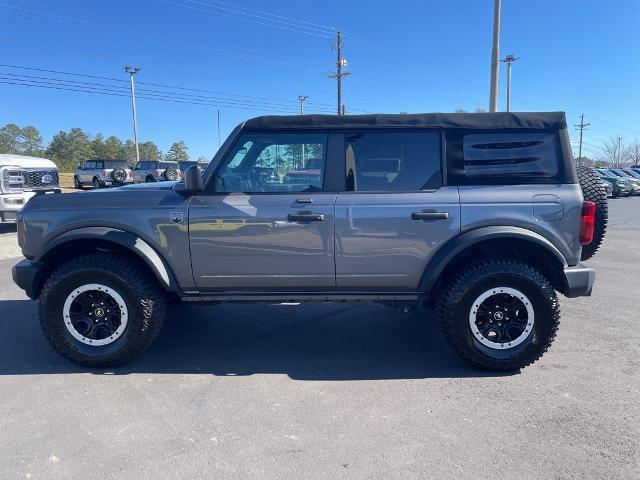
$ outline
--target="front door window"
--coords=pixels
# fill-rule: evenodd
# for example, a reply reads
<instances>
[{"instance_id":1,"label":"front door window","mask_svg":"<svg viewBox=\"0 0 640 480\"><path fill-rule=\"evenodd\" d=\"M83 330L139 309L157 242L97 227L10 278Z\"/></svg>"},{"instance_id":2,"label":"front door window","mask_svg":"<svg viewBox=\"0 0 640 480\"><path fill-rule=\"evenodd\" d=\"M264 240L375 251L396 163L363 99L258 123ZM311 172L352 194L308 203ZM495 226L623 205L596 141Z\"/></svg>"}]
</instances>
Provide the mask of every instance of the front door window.
<instances>
[{"instance_id":1,"label":"front door window","mask_svg":"<svg viewBox=\"0 0 640 480\"><path fill-rule=\"evenodd\" d=\"M274 192L321 192L324 178L327 135L311 133L307 134L271 134L249 133L242 136L219 171L216 180L216 191L229 193L238 192L249 193Z\"/></svg>"}]
</instances>

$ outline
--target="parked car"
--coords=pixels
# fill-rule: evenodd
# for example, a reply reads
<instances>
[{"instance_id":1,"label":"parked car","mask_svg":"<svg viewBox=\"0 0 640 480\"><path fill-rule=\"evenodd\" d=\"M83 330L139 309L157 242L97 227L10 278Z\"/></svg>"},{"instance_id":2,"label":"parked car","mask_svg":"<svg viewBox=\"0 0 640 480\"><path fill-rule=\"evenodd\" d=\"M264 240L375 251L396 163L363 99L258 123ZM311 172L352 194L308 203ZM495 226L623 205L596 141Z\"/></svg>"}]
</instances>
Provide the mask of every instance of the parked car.
<instances>
[{"instance_id":1,"label":"parked car","mask_svg":"<svg viewBox=\"0 0 640 480\"><path fill-rule=\"evenodd\" d=\"M309 158L304 166L298 169L292 169L287 172L284 177L284 183L289 184L308 185L320 189L321 187L321 168L323 161L319 158Z\"/></svg>"},{"instance_id":2,"label":"parked car","mask_svg":"<svg viewBox=\"0 0 640 480\"><path fill-rule=\"evenodd\" d=\"M612 168L607 169L612 173L617 176L625 179L628 181L631 188L631 195L640 195L640 180L629 174L622 169Z\"/></svg>"},{"instance_id":3,"label":"parked car","mask_svg":"<svg viewBox=\"0 0 640 480\"><path fill-rule=\"evenodd\" d=\"M622 168L624 169L620 169L632 177L638 179L640 179L640 173L638 172L637 172L631 168Z\"/></svg>"},{"instance_id":4,"label":"parked car","mask_svg":"<svg viewBox=\"0 0 640 480\"><path fill-rule=\"evenodd\" d=\"M127 363L153 343L163 323L168 299L192 302L319 302L366 301L402 305L401 312L433 304L445 339L461 358L477 368L506 371L523 368L539 359L550 346L559 327L560 309L556 291L570 297L590 296L596 273L579 262L594 256L605 234L607 199L594 170L574 166L564 113L529 113L420 114L337 116L267 116L249 120L236 127L202 176L198 166L186 170L183 182L129 187L94 193L94 202L75 194L33 199L18 216L18 241L26 258L12 269L14 281L38 302L41 327L52 346L68 359L95 368ZM254 169L267 166L273 157L264 151L294 152L302 145L311 145L318 156L319 176L295 183L266 183Z\"/></svg>"},{"instance_id":5,"label":"parked car","mask_svg":"<svg viewBox=\"0 0 640 480\"><path fill-rule=\"evenodd\" d=\"M82 189L86 186L91 186L97 189L110 186L119 186L133 182L131 170L126 160L110 160L92 159L82 163L74 173L74 187L77 189Z\"/></svg>"},{"instance_id":6,"label":"parked car","mask_svg":"<svg viewBox=\"0 0 640 480\"><path fill-rule=\"evenodd\" d=\"M0 222L14 221L16 213L38 192L60 192L58 169L52 161L44 158L10 154L0 154Z\"/></svg>"},{"instance_id":7,"label":"parked car","mask_svg":"<svg viewBox=\"0 0 640 480\"><path fill-rule=\"evenodd\" d=\"M142 160L136 164L136 165L132 171L134 183L148 183L160 181L176 181L181 179L181 173L178 162L166 161Z\"/></svg>"},{"instance_id":8,"label":"parked car","mask_svg":"<svg viewBox=\"0 0 640 480\"><path fill-rule=\"evenodd\" d=\"M600 181L601 181L605 189L608 198L612 198L613 196L613 184L604 178L600 177Z\"/></svg>"},{"instance_id":9,"label":"parked car","mask_svg":"<svg viewBox=\"0 0 640 480\"><path fill-rule=\"evenodd\" d=\"M595 169L598 175L609 182L613 185L613 197L615 198L623 196L630 196L632 193L632 189L629 182L625 179L614 174L606 169Z\"/></svg>"}]
</instances>

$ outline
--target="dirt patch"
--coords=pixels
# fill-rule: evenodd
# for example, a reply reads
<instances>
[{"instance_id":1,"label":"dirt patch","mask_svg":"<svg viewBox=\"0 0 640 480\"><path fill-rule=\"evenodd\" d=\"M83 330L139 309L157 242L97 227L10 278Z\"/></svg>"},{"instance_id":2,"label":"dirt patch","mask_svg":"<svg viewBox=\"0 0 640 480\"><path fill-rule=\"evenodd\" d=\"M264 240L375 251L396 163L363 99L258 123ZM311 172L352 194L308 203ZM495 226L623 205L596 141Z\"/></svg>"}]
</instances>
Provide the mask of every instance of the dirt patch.
<instances>
[{"instance_id":1,"label":"dirt patch","mask_svg":"<svg viewBox=\"0 0 640 480\"><path fill-rule=\"evenodd\" d=\"M74 187L73 180L74 174L72 173L64 173L60 172L59 174L59 178L60 186L63 188L72 188Z\"/></svg>"}]
</instances>

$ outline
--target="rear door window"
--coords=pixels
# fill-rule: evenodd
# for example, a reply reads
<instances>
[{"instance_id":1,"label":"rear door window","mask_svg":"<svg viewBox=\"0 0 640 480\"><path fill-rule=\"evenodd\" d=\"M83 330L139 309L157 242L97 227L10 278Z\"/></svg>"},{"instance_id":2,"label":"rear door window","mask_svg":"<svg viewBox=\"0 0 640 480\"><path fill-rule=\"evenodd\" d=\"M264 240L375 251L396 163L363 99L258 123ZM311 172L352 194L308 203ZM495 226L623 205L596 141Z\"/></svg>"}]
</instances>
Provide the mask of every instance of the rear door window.
<instances>
[{"instance_id":1,"label":"rear door window","mask_svg":"<svg viewBox=\"0 0 640 480\"><path fill-rule=\"evenodd\" d=\"M346 190L351 191L371 192L402 191L415 191L437 189L442 185L441 160L441 137L439 132L359 132L346 134Z\"/></svg>"}]
</instances>

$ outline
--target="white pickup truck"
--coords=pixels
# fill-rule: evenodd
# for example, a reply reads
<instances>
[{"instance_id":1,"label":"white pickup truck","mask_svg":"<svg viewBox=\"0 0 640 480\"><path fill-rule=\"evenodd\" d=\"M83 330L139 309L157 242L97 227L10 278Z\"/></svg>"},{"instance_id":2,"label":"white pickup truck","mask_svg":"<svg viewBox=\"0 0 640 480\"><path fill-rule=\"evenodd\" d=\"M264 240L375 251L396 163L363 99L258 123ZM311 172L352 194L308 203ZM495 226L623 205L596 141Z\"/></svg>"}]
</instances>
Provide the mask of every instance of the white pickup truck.
<instances>
[{"instance_id":1,"label":"white pickup truck","mask_svg":"<svg viewBox=\"0 0 640 480\"><path fill-rule=\"evenodd\" d=\"M15 214L26 204L29 199L39 192L60 192L58 171L56 165L50 160L42 158L10 154L0 154L0 222L15 221Z\"/></svg>"}]
</instances>

